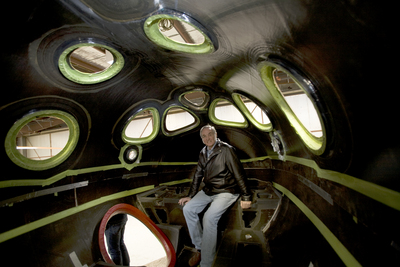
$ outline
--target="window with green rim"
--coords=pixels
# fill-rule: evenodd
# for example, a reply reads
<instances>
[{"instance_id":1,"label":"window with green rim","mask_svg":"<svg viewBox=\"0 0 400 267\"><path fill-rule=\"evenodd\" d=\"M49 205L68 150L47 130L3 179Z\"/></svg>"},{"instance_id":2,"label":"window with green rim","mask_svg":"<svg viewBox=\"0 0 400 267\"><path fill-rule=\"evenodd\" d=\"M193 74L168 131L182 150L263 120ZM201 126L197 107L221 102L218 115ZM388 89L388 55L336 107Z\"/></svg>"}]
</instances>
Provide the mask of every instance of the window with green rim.
<instances>
[{"instance_id":1,"label":"window with green rim","mask_svg":"<svg viewBox=\"0 0 400 267\"><path fill-rule=\"evenodd\" d=\"M103 82L110 79L119 73L122 69L124 65L124 58L118 51L108 46L98 44L86 43L82 43L68 47L61 55L60 54L58 65L61 72L66 78L76 83L83 84L95 84Z\"/></svg>"},{"instance_id":2,"label":"window with green rim","mask_svg":"<svg viewBox=\"0 0 400 267\"><path fill-rule=\"evenodd\" d=\"M245 96L237 93L233 93L232 96L235 102L245 115L249 121L250 121L258 128L263 131L271 131L273 128L269 118L265 112L253 101Z\"/></svg>"},{"instance_id":3,"label":"window with green rim","mask_svg":"<svg viewBox=\"0 0 400 267\"><path fill-rule=\"evenodd\" d=\"M188 130L192 129L198 125L199 125L199 119L187 109L180 107L171 107L167 109L167 110L163 119L164 123L165 130L163 127L164 134L169 136L178 134Z\"/></svg>"},{"instance_id":4,"label":"window with green rim","mask_svg":"<svg viewBox=\"0 0 400 267\"><path fill-rule=\"evenodd\" d=\"M246 120L241 113L238 108L229 101L225 99L219 98L213 101L210 106L209 111L209 116L211 121L216 124L234 127L246 128L248 124Z\"/></svg>"},{"instance_id":5,"label":"window with green rim","mask_svg":"<svg viewBox=\"0 0 400 267\"><path fill-rule=\"evenodd\" d=\"M160 121L158 110L155 108L150 107L143 109L139 110L127 123L123 130L122 138L126 143L131 144L138 144L147 143L153 140L156 136L158 134Z\"/></svg>"},{"instance_id":6,"label":"window with green rim","mask_svg":"<svg viewBox=\"0 0 400 267\"><path fill-rule=\"evenodd\" d=\"M210 38L198 27L191 23L179 17L167 14L158 14L148 18L144 24L144 29L145 33L149 39L158 45L167 49L189 53L200 54L210 53L215 50L214 46Z\"/></svg>"},{"instance_id":7,"label":"window with green rim","mask_svg":"<svg viewBox=\"0 0 400 267\"><path fill-rule=\"evenodd\" d=\"M190 91L180 95L179 99L182 104L193 109L200 110L206 109L207 106L210 100L210 96L205 92L200 89L196 90L197 89Z\"/></svg>"},{"instance_id":8,"label":"window with green rim","mask_svg":"<svg viewBox=\"0 0 400 267\"><path fill-rule=\"evenodd\" d=\"M259 65L259 69L262 80L273 97L287 117L291 124L308 148L316 154L322 154L325 148L325 143L324 126L320 115L309 95L302 85L289 71L278 65L271 62L261 62Z\"/></svg>"},{"instance_id":9,"label":"window with green rim","mask_svg":"<svg viewBox=\"0 0 400 267\"><path fill-rule=\"evenodd\" d=\"M6 136L5 145L6 152L10 159L17 165L26 169L39 171L52 168L62 163L68 158L75 148L79 138L79 127L75 118L71 115L65 112L57 110L45 110L32 113L25 116L14 124Z\"/></svg>"}]
</instances>

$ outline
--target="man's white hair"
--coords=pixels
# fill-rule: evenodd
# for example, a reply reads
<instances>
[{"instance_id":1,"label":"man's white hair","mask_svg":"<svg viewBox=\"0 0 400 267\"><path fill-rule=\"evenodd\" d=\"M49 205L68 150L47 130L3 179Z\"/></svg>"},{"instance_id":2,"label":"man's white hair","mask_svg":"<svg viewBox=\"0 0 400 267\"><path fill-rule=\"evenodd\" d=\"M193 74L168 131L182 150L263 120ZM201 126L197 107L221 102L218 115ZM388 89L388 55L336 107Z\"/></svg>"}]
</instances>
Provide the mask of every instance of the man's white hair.
<instances>
[{"instance_id":1,"label":"man's white hair","mask_svg":"<svg viewBox=\"0 0 400 267\"><path fill-rule=\"evenodd\" d=\"M208 125L203 126L200 131L200 137L202 132L205 128L209 128L215 135L217 133L215 127L211 125L207 124Z\"/></svg>"}]
</instances>

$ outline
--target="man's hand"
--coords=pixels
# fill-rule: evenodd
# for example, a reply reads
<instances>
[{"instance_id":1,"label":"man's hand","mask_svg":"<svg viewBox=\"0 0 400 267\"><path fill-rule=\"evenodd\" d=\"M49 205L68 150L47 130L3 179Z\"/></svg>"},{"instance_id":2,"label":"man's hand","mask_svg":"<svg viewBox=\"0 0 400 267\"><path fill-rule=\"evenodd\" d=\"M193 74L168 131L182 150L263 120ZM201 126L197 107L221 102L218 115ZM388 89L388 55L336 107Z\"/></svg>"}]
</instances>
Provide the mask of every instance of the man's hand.
<instances>
[{"instance_id":1,"label":"man's hand","mask_svg":"<svg viewBox=\"0 0 400 267\"><path fill-rule=\"evenodd\" d=\"M241 206L242 209L246 209L251 208L251 203L253 202L249 201L242 201L240 202Z\"/></svg>"},{"instance_id":2,"label":"man's hand","mask_svg":"<svg viewBox=\"0 0 400 267\"><path fill-rule=\"evenodd\" d=\"M178 202L178 204L183 206L192 199L189 197L183 197L185 198L181 198Z\"/></svg>"}]
</instances>

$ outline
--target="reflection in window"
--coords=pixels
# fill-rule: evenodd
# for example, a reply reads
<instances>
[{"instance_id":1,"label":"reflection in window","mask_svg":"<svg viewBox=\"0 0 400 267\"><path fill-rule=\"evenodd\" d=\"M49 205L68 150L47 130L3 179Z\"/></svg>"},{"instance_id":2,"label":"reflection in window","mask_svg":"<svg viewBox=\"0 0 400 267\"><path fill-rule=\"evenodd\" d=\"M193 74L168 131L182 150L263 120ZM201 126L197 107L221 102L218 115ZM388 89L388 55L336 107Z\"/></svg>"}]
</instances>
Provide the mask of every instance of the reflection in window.
<instances>
[{"instance_id":1,"label":"reflection in window","mask_svg":"<svg viewBox=\"0 0 400 267\"><path fill-rule=\"evenodd\" d=\"M240 95L240 98L250 113L259 124L266 125L270 123L270 121L268 117L264 111L256 104L253 101L246 97L242 95Z\"/></svg>"},{"instance_id":2,"label":"reflection in window","mask_svg":"<svg viewBox=\"0 0 400 267\"><path fill-rule=\"evenodd\" d=\"M130 266L146 266L151 267L168 266L168 261L166 253L164 248L160 242L157 238L141 221L136 218L132 216L128 215L128 220L125 227L124 236L124 241L128 251L130 260ZM107 251L109 251L106 243L106 247Z\"/></svg>"},{"instance_id":3,"label":"reflection in window","mask_svg":"<svg viewBox=\"0 0 400 267\"><path fill-rule=\"evenodd\" d=\"M137 150L135 149L129 149L129 151L127 151L127 158L129 161L133 161L137 158L138 154Z\"/></svg>"},{"instance_id":4,"label":"reflection in window","mask_svg":"<svg viewBox=\"0 0 400 267\"><path fill-rule=\"evenodd\" d=\"M156 44L166 49L188 53L200 54L211 53L215 50L214 45L203 27L193 20L186 14L179 15L175 10L174 15L164 14L158 14L148 17L144 23L144 31L147 37Z\"/></svg>"},{"instance_id":5,"label":"reflection in window","mask_svg":"<svg viewBox=\"0 0 400 267\"><path fill-rule=\"evenodd\" d=\"M294 113L303 125L313 136L318 137L322 137L322 128L320 120L317 112L313 104L310 99L302 88L295 82L291 76L284 72L279 70L275 69L273 73L274 80L277 87Z\"/></svg>"},{"instance_id":6,"label":"reflection in window","mask_svg":"<svg viewBox=\"0 0 400 267\"><path fill-rule=\"evenodd\" d=\"M145 138L151 135L153 131L153 114L152 110L148 109L145 109L136 115L130 122L127 126L125 130L125 135L129 138Z\"/></svg>"},{"instance_id":7,"label":"reflection in window","mask_svg":"<svg viewBox=\"0 0 400 267\"><path fill-rule=\"evenodd\" d=\"M215 108L214 112L215 116L218 120L232 122L243 123L246 121L245 120L243 116L240 112L232 103L228 101L223 99L219 99L215 107Z\"/></svg>"},{"instance_id":8,"label":"reflection in window","mask_svg":"<svg viewBox=\"0 0 400 267\"><path fill-rule=\"evenodd\" d=\"M208 97L205 92L199 91L193 91L188 93L187 92L184 96L184 99L193 105L197 107L204 105L208 98Z\"/></svg>"},{"instance_id":9,"label":"reflection in window","mask_svg":"<svg viewBox=\"0 0 400 267\"><path fill-rule=\"evenodd\" d=\"M173 131L186 127L195 123L195 118L187 111L181 108L175 107L168 109L168 111L166 117L165 126L168 132L169 131Z\"/></svg>"},{"instance_id":10,"label":"reflection in window","mask_svg":"<svg viewBox=\"0 0 400 267\"><path fill-rule=\"evenodd\" d=\"M159 20L158 25L160 31L164 36L173 41L178 43L187 44L191 44L198 45L204 43L205 39L202 33L189 24L185 22L179 20L171 19L164 18Z\"/></svg>"},{"instance_id":11,"label":"reflection in window","mask_svg":"<svg viewBox=\"0 0 400 267\"><path fill-rule=\"evenodd\" d=\"M84 46L76 49L69 55L69 62L72 68L78 71L85 73L99 73L104 71L110 67L114 62L114 57L112 53L108 50L102 47L96 46Z\"/></svg>"},{"instance_id":12,"label":"reflection in window","mask_svg":"<svg viewBox=\"0 0 400 267\"><path fill-rule=\"evenodd\" d=\"M66 123L61 119L54 117L40 117L32 120L23 126L18 133L16 139L16 149L25 157L32 160L45 160L53 157L59 153L67 144L70 132Z\"/></svg>"}]
</instances>

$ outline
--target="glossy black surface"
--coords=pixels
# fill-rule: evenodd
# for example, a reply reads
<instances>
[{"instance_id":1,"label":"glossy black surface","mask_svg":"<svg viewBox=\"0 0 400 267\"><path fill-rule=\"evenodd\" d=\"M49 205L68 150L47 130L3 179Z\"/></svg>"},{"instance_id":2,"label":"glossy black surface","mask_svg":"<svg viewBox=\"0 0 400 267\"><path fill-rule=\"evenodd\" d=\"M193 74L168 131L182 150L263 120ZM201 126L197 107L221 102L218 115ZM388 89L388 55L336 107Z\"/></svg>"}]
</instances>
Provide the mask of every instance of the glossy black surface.
<instances>
[{"instance_id":1,"label":"glossy black surface","mask_svg":"<svg viewBox=\"0 0 400 267\"><path fill-rule=\"evenodd\" d=\"M140 187L191 178L195 165L154 165L108 170L102 167L121 163L118 158L124 143L120 137L124 120L130 117L139 103L157 108L161 114L171 105L180 103L177 98L191 86L199 86L209 93L211 101L222 96L231 100L231 93L238 92L250 97L268 114L276 132L281 135L288 156L315 161L319 168L361 179L394 191L400 191L399 174L400 149L397 135L396 56L394 17L387 13L391 8L378 2L340 1L255 0L251 1L230 0L216 1L81 1L77 0L8 2L2 10L3 37L0 51L2 64L0 110L2 121L0 135L3 141L14 123L30 112L42 109L58 109L72 114L79 122L80 132L77 147L68 159L56 167L43 171L30 171L15 165L2 149L0 156L2 170L1 181L48 179L66 171L97 168L91 172L71 175L45 186L7 186L0 189L1 201L44 189L89 180L88 186L24 201L0 208L2 233L109 195ZM399 260L399 211L340 184L319 177L315 169L290 161L268 159L244 164L248 176L263 181L279 183L291 191L315 213L363 266L396 266ZM102 261L95 238L97 229L103 215L112 205L122 202L136 205L135 195L99 204L0 243L1 254L15 260L16 265L43 266L74 266L69 256L74 251L83 265L94 266ZM284 204L276 221L264 235L260 253L273 259L254 261L272 266L322 266L339 266L343 263L310 222L291 201L284 197ZM304 144L261 80L257 65L263 61L274 62L310 81L313 85L311 94L319 109L326 129L326 150L320 155L315 155ZM58 57L67 46L90 41L105 44L119 51L125 59L124 68L117 76L100 84L82 85L70 81L61 74L57 65ZM217 50L209 54L191 54L167 50L151 42L144 33L143 23L152 13L175 13L190 16L204 27ZM154 141L143 145L142 162L196 162L202 145L198 132L201 126L211 122L206 111L193 110L202 122L198 127L178 136L164 136L161 130ZM219 137L235 146L241 159L275 156L269 134L251 125L247 128L217 126ZM302 181L307 179L332 197L333 205L326 201Z\"/></svg>"}]
</instances>

